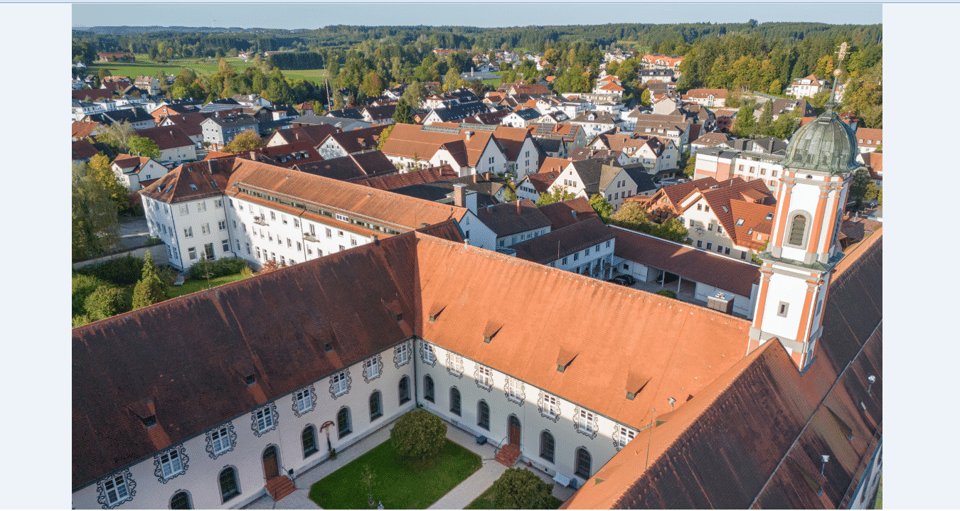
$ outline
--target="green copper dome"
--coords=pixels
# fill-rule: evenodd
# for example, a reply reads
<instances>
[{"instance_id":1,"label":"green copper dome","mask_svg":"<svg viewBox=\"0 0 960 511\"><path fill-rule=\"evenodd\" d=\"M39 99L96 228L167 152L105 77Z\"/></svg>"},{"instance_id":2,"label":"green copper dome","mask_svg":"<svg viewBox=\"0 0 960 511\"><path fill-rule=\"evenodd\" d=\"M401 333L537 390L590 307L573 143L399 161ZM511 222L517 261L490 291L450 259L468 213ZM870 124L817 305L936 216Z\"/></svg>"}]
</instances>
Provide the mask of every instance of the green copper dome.
<instances>
[{"instance_id":1,"label":"green copper dome","mask_svg":"<svg viewBox=\"0 0 960 511\"><path fill-rule=\"evenodd\" d=\"M839 118L831 107L824 113L795 132L788 145L786 155L781 162L784 168L800 169L837 174L850 173L862 166L855 161L859 151L853 130Z\"/></svg>"}]
</instances>

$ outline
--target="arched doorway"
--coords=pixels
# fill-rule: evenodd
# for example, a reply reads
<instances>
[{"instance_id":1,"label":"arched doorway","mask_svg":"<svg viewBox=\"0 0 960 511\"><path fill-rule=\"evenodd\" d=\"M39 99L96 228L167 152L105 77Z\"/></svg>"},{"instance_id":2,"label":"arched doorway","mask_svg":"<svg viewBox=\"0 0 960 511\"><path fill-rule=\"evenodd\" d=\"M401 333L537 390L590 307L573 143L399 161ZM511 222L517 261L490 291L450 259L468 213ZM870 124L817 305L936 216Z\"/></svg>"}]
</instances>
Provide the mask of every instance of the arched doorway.
<instances>
[{"instance_id":1,"label":"arched doorway","mask_svg":"<svg viewBox=\"0 0 960 511\"><path fill-rule=\"evenodd\" d=\"M271 445L264 451L262 459L263 459L263 467L265 478L269 480L280 475L277 451L276 447Z\"/></svg>"},{"instance_id":2,"label":"arched doorway","mask_svg":"<svg viewBox=\"0 0 960 511\"><path fill-rule=\"evenodd\" d=\"M519 420L515 415L511 414L508 419L508 428L509 444L520 446L521 430L521 424Z\"/></svg>"}]
</instances>

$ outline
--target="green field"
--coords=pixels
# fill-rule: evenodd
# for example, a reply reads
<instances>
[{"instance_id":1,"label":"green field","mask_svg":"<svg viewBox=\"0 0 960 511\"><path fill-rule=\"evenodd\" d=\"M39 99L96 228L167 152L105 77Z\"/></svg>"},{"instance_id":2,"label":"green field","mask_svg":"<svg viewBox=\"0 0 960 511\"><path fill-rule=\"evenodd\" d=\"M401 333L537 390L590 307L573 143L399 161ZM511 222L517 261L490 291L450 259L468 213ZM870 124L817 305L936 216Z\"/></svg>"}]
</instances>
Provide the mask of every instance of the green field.
<instances>
[{"instance_id":1,"label":"green field","mask_svg":"<svg viewBox=\"0 0 960 511\"><path fill-rule=\"evenodd\" d=\"M219 60L203 58L197 59L172 59L165 63L158 63L150 61L147 55L136 54L137 61L129 63L120 62L100 63L92 64L87 68L89 74L96 74L100 69L105 68L111 71L114 75L134 77L141 75L148 76L155 76L157 72L162 70L165 74L177 75L182 67L192 69L199 75L211 75L218 72ZM303 79L321 83L327 71L323 69L313 69L311 70L295 70L283 71L284 77L294 80ZM246 69L254 66L253 62L246 62L236 57L228 57L227 60L236 71L241 72Z\"/></svg>"},{"instance_id":2,"label":"green field","mask_svg":"<svg viewBox=\"0 0 960 511\"><path fill-rule=\"evenodd\" d=\"M425 509L435 502L480 468L483 463L478 455L448 440L439 458L430 465L417 467L400 461L389 439L313 485L308 496L324 509L368 509L370 500L375 504L381 501L386 509Z\"/></svg>"}]
</instances>

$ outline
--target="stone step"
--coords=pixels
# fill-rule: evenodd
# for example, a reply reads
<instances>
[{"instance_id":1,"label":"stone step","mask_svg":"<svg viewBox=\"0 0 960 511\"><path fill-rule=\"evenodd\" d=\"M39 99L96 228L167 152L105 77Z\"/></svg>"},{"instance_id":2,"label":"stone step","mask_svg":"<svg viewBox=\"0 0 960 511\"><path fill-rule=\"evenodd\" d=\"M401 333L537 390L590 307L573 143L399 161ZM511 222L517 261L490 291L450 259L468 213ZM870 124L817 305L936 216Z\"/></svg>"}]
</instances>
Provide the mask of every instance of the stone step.
<instances>
[{"instance_id":1,"label":"stone step","mask_svg":"<svg viewBox=\"0 0 960 511\"><path fill-rule=\"evenodd\" d=\"M276 502L281 500L296 491L296 487L289 477L285 476L278 476L269 480L266 485L266 488L272 499Z\"/></svg>"},{"instance_id":2,"label":"stone step","mask_svg":"<svg viewBox=\"0 0 960 511\"><path fill-rule=\"evenodd\" d=\"M495 461L496 461L510 468L515 464L521 453L519 446L512 444L508 444L501 448L495 457Z\"/></svg>"}]
</instances>

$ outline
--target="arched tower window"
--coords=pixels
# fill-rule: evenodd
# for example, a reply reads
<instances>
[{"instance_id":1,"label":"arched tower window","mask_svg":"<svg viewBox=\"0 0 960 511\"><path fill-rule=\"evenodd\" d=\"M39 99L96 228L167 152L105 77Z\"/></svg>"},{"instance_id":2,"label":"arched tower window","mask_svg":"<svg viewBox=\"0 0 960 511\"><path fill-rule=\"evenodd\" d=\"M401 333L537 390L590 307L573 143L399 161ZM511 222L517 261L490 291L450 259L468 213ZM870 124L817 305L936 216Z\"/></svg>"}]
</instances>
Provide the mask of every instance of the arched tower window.
<instances>
[{"instance_id":1,"label":"arched tower window","mask_svg":"<svg viewBox=\"0 0 960 511\"><path fill-rule=\"evenodd\" d=\"M796 214L793 219L788 240L789 245L802 246L803 244L805 228L807 220L806 217L800 214Z\"/></svg>"}]
</instances>

